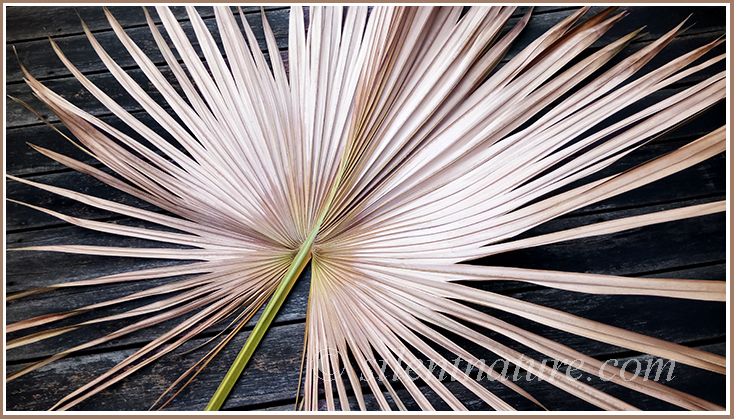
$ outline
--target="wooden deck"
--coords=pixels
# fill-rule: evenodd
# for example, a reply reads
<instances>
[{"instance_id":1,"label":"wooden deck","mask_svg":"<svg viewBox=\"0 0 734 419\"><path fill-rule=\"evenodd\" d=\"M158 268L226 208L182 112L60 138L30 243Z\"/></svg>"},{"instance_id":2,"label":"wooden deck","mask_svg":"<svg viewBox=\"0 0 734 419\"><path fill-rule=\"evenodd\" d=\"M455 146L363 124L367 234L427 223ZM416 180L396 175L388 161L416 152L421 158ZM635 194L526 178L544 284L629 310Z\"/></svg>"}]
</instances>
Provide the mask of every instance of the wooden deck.
<instances>
[{"instance_id":1,"label":"wooden deck","mask_svg":"<svg viewBox=\"0 0 734 419\"><path fill-rule=\"evenodd\" d=\"M506 254L482 260L486 264L634 276L724 280L726 276L726 215L717 214ZM83 35L77 12L125 70L148 86L141 72L116 40L99 7L8 7L6 19L6 93L28 102L64 130L26 87L12 48L35 77L82 108L119 128L121 124L79 85L53 53L46 36L52 36L76 66L142 121L151 121L104 69ZM725 304L646 297L584 295L520 283L480 284L484 288L645 334L723 355L726 349ZM230 410L292 410L298 382L309 280L308 270L296 285L223 409ZM726 156L722 154L684 171L639 189L577 211L537 228L528 234L543 233L636 214L726 199ZM7 383L6 410L43 410L109 368L171 326L170 322L79 353ZM31 150L27 141L87 161L91 160L21 106L6 98L6 173L133 204L137 200L116 192L85 175L77 174ZM593 46L596 47L645 25L648 34L633 43L620 57L640 49L693 13L694 26L676 39L646 69L664 64L671 58L722 36L726 28L724 7L685 7L631 7L630 14ZM169 263L157 261L26 252L6 253L6 293L12 293L46 285ZM195 363L206 351L181 354L218 333L219 327L153 365L77 406L78 410L147 410L179 374ZM86 231L13 203L6 203L6 248L62 243L75 244L155 245ZM91 287L46 293L6 303L7 323L69 309L147 288L150 282L106 287ZM688 125L652 142L603 173L618 172L674 149L726 123L723 102ZM248 335L244 331L167 407L173 410L202 410ZM97 210L12 181L6 181L6 197L81 217L136 225L140 222ZM112 325L100 324L5 353L8 373L88 339L115 330ZM646 355L560 332L502 312L499 317L602 360L646 359ZM676 364L673 379L665 384L721 405L725 404L725 376ZM550 410L596 410L593 406L539 381L518 382ZM111 11L140 45L160 61L140 7L110 7ZM572 7L539 7L508 57L576 8ZM644 410L668 410L676 407L586 375L582 379ZM267 7L267 14L282 49L287 48L288 8ZM499 384L484 381L485 385L519 409L537 408ZM656 101L724 68L719 66L689 77L653 96ZM449 384L471 411L490 408L457 383ZM246 7L252 25L259 26L258 7ZM438 409L447 408L428 388L425 392ZM201 8L209 27L215 26L211 9ZM187 30L191 27L182 8L175 11ZM497 356L478 349L475 354L490 362ZM399 390L408 408L417 408L404 390ZM521 7L513 18L515 22L527 8ZM723 44L707 57L724 52ZM105 311L118 313L128 305ZM368 406L377 408L373 398Z\"/></svg>"}]
</instances>

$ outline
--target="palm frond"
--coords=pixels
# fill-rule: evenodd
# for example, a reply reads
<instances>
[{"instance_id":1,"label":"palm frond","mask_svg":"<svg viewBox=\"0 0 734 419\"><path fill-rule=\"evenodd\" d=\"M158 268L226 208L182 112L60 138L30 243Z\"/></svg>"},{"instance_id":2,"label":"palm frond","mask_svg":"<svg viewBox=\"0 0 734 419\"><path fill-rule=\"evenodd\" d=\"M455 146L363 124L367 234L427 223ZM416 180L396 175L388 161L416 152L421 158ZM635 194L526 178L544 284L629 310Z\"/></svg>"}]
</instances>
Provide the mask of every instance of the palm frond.
<instances>
[{"instance_id":1,"label":"palm frond","mask_svg":"<svg viewBox=\"0 0 734 419\"><path fill-rule=\"evenodd\" d=\"M85 111L20 66L32 93L64 124L85 156L79 159L36 145L33 149L132 198L124 203L6 173L7 179L137 221L130 224L84 218L13 199L17 203L84 229L119 236L120 244L39 244L11 249L185 262L50 284L9 296L11 300L60 289L134 282L153 285L125 295L6 324L6 333L26 332L8 341L5 349L20 348L104 324L111 330L20 366L6 380L39 373L51 363L161 324L168 329L80 388L72 389L51 408L67 411L180 348L215 345L166 389L165 394L201 375L265 304L265 309L223 386L231 389L307 262L311 267L299 395L296 404L305 410L367 408L369 391L380 409L406 409L406 402L428 411L444 405L455 410L468 410L450 381L458 381L466 392L497 411L516 407L448 359L462 359L535 407L544 408L544 402L485 362L479 353L490 353L601 410L642 409L580 380L546 367L545 358L580 364L578 370L688 410L722 410L721 406L638 375L626 380L622 369L507 320L517 318L567 334L726 375L726 357L637 332L474 285L516 281L577 293L661 297L726 302L725 281L630 277L469 263L489 256L726 211L726 201L706 202L540 234L529 234L550 221L690 168L726 151L726 126L713 127L691 142L624 171L608 171L613 165L726 99L726 72L714 71L726 55L711 56L724 39L709 40L645 73L639 72L683 32L686 21L622 58L617 56L641 36L639 29L610 41L606 34L627 15L608 8L582 21L589 8L577 9L504 62L502 58L532 20L514 7L315 7L290 9L287 54L281 54L275 33L262 12L263 39L258 39L242 9L216 5L206 21L194 7L185 7L185 25L171 8L160 6L144 17L162 61L156 63L106 8L104 12L112 31L149 85L137 81L84 22L83 33L108 72L145 116L134 113L73 64L54 40L50 45L67 70L119 123ZM110 314L87 318L102 308L116 309ZM211 405L218 409L227 389ZM676 86L674 94L656 97Z\"/></svg>"}]
</instances>

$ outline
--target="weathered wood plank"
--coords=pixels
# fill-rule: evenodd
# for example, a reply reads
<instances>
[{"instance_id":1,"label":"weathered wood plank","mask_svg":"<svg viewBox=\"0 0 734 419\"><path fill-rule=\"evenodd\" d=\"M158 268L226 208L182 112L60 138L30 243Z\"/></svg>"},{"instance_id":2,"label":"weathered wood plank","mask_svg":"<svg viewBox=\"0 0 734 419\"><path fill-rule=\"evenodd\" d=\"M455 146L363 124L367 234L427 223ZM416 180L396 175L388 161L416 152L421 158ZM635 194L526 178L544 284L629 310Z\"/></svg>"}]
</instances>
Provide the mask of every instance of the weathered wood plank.
<instances>
[{"instance_id":1,"label":"weathered wood plank","mask_svg":"<svg viewBox=\"0 0 734 419\"><path fill-rule=\"evenodd\" d=\"M12 6L7 8L6 25L6 41L11 42L20 42L31 39L45 38L49 36L68 36L82 33L79 21L80 16L93 32L109 30L109 25L101 8L88 6L64 7L30 6ZM655 22L646 21L644 16L651 10L649 6L637 6L630 8L632 12L626 19L625 24L632 27L648 25L652 37L667 29L667 24L685 19L689 14L694 13L692 21L706 22L706 26L697 25L689 30L693 33L713 27L721 29L725 27L725 10L721 7L705 7L684 5L672 9L666 13L666 19ZM146 25L142 8L129 6L108 6L110 10L123 27ZM544 16L558 19L553 16L567 10L576 10L578 6L536 6L532 12L536 17ZM175 6L171 9L178 20L185 21L189 19L183 7ZM196 6L203 17L213 17L211 7ZM257 14L260 10L260 6L243 6L243 11L247 14ZM514 15L522 15L528 8L520 6ZM266 11L284 8L281 6L263 6ZM155 22L160 22L154 10L150 9ZM601 10L601 7L593 7L590 13Z\"/></svg>"},{"instance_id":2,"label":"weathered wood plank","mask_svg":"<svg viewBox=\"0 0 734 419\"><path fill-rule=\"evenodd\" d=\"M17 51L20 62L24 65L33 68L32 75L40 80L61 77L68 77L72 75L57 57L47 38L15 45L10 44L6 47L7 83L23 81L23 74L13 51ZM93 50L86 36L85 34L54 39L65 55L74 65L85 73L106 71L105 65ZM112 30L94 34L97 40L118 65L124 68L137 65ZM155 64L164 64L164 60L147 25L144 21L145 26L131 28L126 31L130 37L146 54ZM287 49L289 9L269 10L266 14L276 37L280 49ZM265 51L267 48L259 14L246 16L258 40L261 49ZM180 24L202 59L203 57L191 23L186 20ZM204 21L210 31L217 33L217 25L212 13ZM173 45L162 24L157 26L169 45ZM220 51L224 51L218 36L215 36Z\"/></svg>"},{"instance_id":3,"label":"weathered wood plank","mask_svg":"<svg viewBox=\"0 0 734 419\"><path fill-rule=\"evenodd\" d=\"M104 116L111 115L110 111L105 107L75 79L70 77L64 78L51 79L42 83L86 112L95 116ZM88 75L89 80L104 91L106 95L119 104L129 113L144 110L120 85L109 73L95 74ZM11 128L43 124L34 114L10 98L6 98L7 129ZM58 118L43 105L38 99L34 97L29 87L24 84L13 84L6 87L7 94L25 102L50 122L57 122ZM163 107L167 108L165 101L141 70L131 70L127 72L135 82L144 88L147 93ZM172 86L181 94L180 89L167 67L161 65L160 69L163 75L170 81ZM287 69L287 52L281 52L281 56Z\"/></svg>"},{"instance_id":4,"label":"weathered wood plank","mask_svg":"<svg viewBox=\"0 0 734 419\"><path fill-rule=\"evenodd\" d=\"M252 360L251 367L245 375L251 378L248 383L257 385L255 392L249 391L227 402L239 405L261 401L273 401L291 397L297 385L300 356L299 344L294 337L303 335L303 323L271 329L262 343L271 345L274 350L263 353ZM83 365L79 365L79 358L70 358L44 368L30 382L30 375L23 376L8 389L7 409L46 410L53 404L51 398L32 397L39 390L34 383L43 382L58 397L91 379L131 354L132 349L97 355L88 356ZM168 379L190 367L203 353L199 352L183 360L173 356L173 362L158 362L154 366L145 368L145 372L111 389L117 396L104 391L98 400L83 404L79 408L83 410L146 410L173 381ZM208 388L212 382L219 380L222 369L227 367L246 339L248 333L240 333L193 383L191 389L203 385ZM187 400L184 409L193 408L191 397L195 397L197 410L202 410L210 395L204 393L200 387L199 391L184 396L181 400ZM183 350L190 349L204 340L189 343ZM128 405L127 398L135 399L134 405ZM76 373L70 376L64 373L72 370ZM121 391L130 393L120 398ZM141 393L140 388L147 389Z\"/></svg>"},{"instance_id":5,"label":"weathered wood plank","mask_svg":"<svg viewBox=\"0 0 734 419\"><path fill-rule=\"evenodd\" d=\"M109 30L109 25L101 7L92 6L59 7L37 6L11 6L7 9L6 20L6 41L11 42L19 42L52 36L67 36L83 33L79 22L81 17L93 33ZM108 6L108 8L124 28L146 25L144 14L141 7L133 6ZM558 6L540 6L534 8L534 14L554 13L566 9L574 9L578 7ZM188 21L188 15L182 6L171 6L174 16L181 21ZM203 18L213 17L212 7L207 6L195 6ZM261 6L242 6L245 15L254 15L259 14ZM148 8L156 24L160 22L154 9ZM285 8L284 6L262 6L267 11ZM525 11L527 7L521 7L514 14L519 15Z\"/></svg>"},{"instance_id":6,"label":"weathered wood plank","mask_svg":"<svg viewBox=\"0 0 734 419\"><path fill-rule=\"evenodd\" d=\"M121 216L115 213L85 205L73 200L43 191L35 187L11 180L6 180L6 190L13 193L7 197L26 203L39 206L73 216L88 219L107 219ZM103 183L92 177L76 172L66 172L55 174L46 175L39 179L33 177L29 180L69 189L93 196L107 197L115 202L151 210L161 211L145 201L121 192ZM47 214L13 203L7 204L17 208L7 212L6 227L9 232L18 229L35 229L68 224ZM109 169L104 171L110 173Z\"/></svg>"},{"instance_id":7,"label":"weathered wood plank","mask_svg":"<svg viewBox=\"0 0 734 419\"><path fill-rule=\"evenodd\" d=\"M111 30L102 8L94 6L57 7L39 6L11 6L6 9L6 43L19 43L29 40L33 40L50 36L57 37L74 35L83 33L80 21L81 17L92 32L107 31ZM142 7L126 6L108 6L110 11L124 28L147 25ZM188 21L188 15L183 6L175 6L171 8L174 15L179 21ZM213 17L212 7L196 6L197 11L205 18ZM259 14L260 6L244 6L243 11L247 14ZM159 24L161 22L153 8L148 8L154 21ZM275 10L285 8L282 6L263 6L266 11Z\"/></svg>"},{"instance_id":8,"label":"weathered wood plank","mask_svg":"<svg viewBox=\"0 0 734 419\"><path fill-rule=\"evenodd\" d=\"M659 15L659 6L629 6L617 10L628 12L628 15L607 33L600 38L594 45L603 45L626 35L634 30L644 27L642 40L654 40L671 30L678 24L688 19L688 24L683 27L692 26L684 33L690 35L723 30L726 26L726 13L725 8L717 6L704 7L695 5L682 5L668 8L664 11L665 19L653 19L649 17ZM522 34L518 44L535 38L541 33L533 32L534 28L548 27L575 12L575 7L567 10L534 13L536 21L528 24L528 31ZM585 16L587 17L606 9L603 6L592 6Z\"/></svg>"},{"instance_id":9,"label":"weathered wood plank","mask_svg":"<svg viewBox=\"0 0 734 419\"><path fill-rule=\"evenodd\" d=\"M6 308L8 324L28 318L69 309L124 296L156 286L171 282L179 277L147 281L140 281L110 286L60 290L9 302ZM75 331L47 341L33 344L31 353L23 349L8 352L6 360L13 363L23 362L24 360L45 358L58 351L60 347L70 348L80 343L80 339L88 340L91 336L100 337L143 318L139 317L131 320L112 324L105 323L93 325L80 331ZM274 326L285 323L304 321L306 316L306 308L310 284L310 268L300 277L283 306L274 319ZM185 315L179 318L98 346L90 350L83 351L82 354L128 347L140 347L171 328L190 315ZM123 312L161 299L153 297L140 300L133 303L125 303L91 313L80 315L66 321L54 323L52 327L61 327L82 321ZM209 329L203 336L211 336L223 330L229 323L225 322ZM251 330L262 313L262 309L245 325L245 330ZM31 332L43 330L44 326L33 330L11 334L9 339L13 339Z\"/></svg>"},{"instance_id":10,"label":"weathered wood plank","mask_svg":"<svg viewBox=\"0 0 734 419\"><path fill-rule=\"evenodd\" d=\"M25 176L50 172L69 171L67 167L35 151L29 144L37 145L68 156L90 165L101 166L100 162L82 151L76 146L47 125L44 124L6 130L6 173L16 176ZM115 116L100 117L100 120L118 130L139 140L144 144L149 145L146 141L138 136L128 126ZM155 132L166 139L166 132L153 119L147 112L141 111L134 114L136 118L149 127ZM61 122L57 122L52 125L70 138L75 139Z\"/></svg>"},{"instance_id":11,"label":"weathered wood plank","mask_svg":"<svg viewBox=\"0 0 734 419\"><path fill-rule=\"evenodd\" d=\"M56 92L76 106L95 116L112 114L78 82L72 78L51 79L43 84ZM93 74L88 77L91 82L103 89L106 95L117 102L127 111L135 111L143 109L110 74ZM37 99L33 95L29 87L23 84L7 85L7 94L25 102L50 122L55 122L59 119ZM11 98L6 98L8 128L18 126L42 123L36 116L21 105L16 103ZM156 91L151 83L139 69L127 72L135 82L142 86L158 104L166 103L161 95ZM172 81L172 76L168 69L162 68L162 73Z\"/></svg>"},{"instance_id":12,"label":"weathered wood plank","mask_svg":"<svg viewBox=\"0 0 734 419\"><path fill-rule=\"evenodd\" d=\"M505 266L520 266L534 269L567 270L578 272L602 272L607 274L628 275L633 271L639 273L668 269L673 267L698 263L707 263L726 259L725 242L725 213L719 213L707 216L644 227L644 233L636 229L605 236L583 239L586 250L582 259L574 257L575 252L581 251L574 241L553 244L546 247L553 248L553 257L548 257L545 247L520 250L491 256L477 261L477 263ZM557 220L537 228L537 235L546 228L554 232L561 221ZM590 222L606 218L596 215L585 218Z\"/></svg>"},{"instance_id":13,"label":"weathered wood plank","mask_svg":"<svg viewBox=\"0 0 734 419\"><path fill-rule=\"evenodd\" d=\"M97 58L83 53L89 49L86 38L74 34L82 34L78 13L93 31L100 31L99 39L105 46L112 42L114 37L100 8L60 8L54 11L52 20L48 8L27 6L9 8L7 23L10 30L7 40L17 46L22 63L32 63L37 72L36 77L41 78L56 77L69 74L57 60L47 59L54 56L46 36L60 37L58 43L72 60L87 71L99 70L104 68ZM644 20L648 8L635 8L624 24L631 27L647 26L644 40L655 39L669 30L671 24L683 21L692 12L695 19L705 20L708 24L704 27L693 26L686 33L691 35L725 28L725 12L720 8L710 7L704 8L678 7L664 20L651 23ZM147 30L141 7L112 7L111 10L123 27L132 27L129 33L135 41L146 39L140 46L151 53L156 61L160 62L161 58L152 40L142 36ZM569 15L575 10L555 10L551 8L541 8L531 19L528 29L513 49L519 50L524 41L534 39L560 19ZM279 7L268 7L266 13L271 25L275 29L280 48L287 47L287 10ZM244 11L260 42L261 49L265 47L261 24L256 7L246 7ZM9 72L6 77L7 82L17 82L23 78L16 65L14 54L7 54ZM173 11L189 35L193 34L185 11L179 6ZM209 28L216 30L211 7L198 7ZM112 54L119 54L124 61L119 62L123 67L133 63L121 49L111 49ZM602 45L620 35L612 30L595 44ZM508 25L516 24L520 14L526 11L527 7L521 7ZM596 13L604 8L597 6L591 9L589 13ZM156 12L152 10L155 22L159 22ZM25 42L24 39L40 39ZM27 17L32 16L30 24ZM26 27L31 30L19 30ZM26 21L19 25L21 19Z\"/></svg>"}]
</instances>

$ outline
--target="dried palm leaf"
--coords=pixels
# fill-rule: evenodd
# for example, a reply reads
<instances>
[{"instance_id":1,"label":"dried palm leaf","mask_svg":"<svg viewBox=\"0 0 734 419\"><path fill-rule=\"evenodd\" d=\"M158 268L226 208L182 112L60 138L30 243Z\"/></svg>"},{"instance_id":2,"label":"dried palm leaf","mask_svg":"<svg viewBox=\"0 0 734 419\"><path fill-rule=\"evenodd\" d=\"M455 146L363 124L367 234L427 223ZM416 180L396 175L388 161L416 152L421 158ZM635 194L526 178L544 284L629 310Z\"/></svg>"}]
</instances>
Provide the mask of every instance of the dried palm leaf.
<instances>
[{"instance_id":1,"label":"dried palm leaf","mask_svg":"<svg viewBox=\"0 0 734 419\"><path fill-rule=\"evenodd\" d=\"M244 34L231 8L217 6L213 9L221 45L193 7L186 7L194 37L186 33L169 8L156 7L165 37L146 10L147 23L175 82L130 38L110 12L105 11L114 33L171 112L117 64L85 24L84 31L104 66L158 127L147 126L96 85L50 41L69 72L129 129L125 132L80 109L23 70L28 86L82 144L77 145L113 173L42 147L33 148L52 159L164 211L125 204L15 176L7 178L98 208L160 226L155 228L78 218L34 205L25 205L85 229L169 244L168 248L53 244L14 249L184 261L189 262L53 285L12 295L9 300L55 289L187 276L118 298L6 325L6 332L30 332L7 342L8 350L64 335L88 325L128 321L124 326L12 372L9 381L64 357L179 317L174 326L103 374L62 398L53 408L66 411L223 322L231 326L209 352L173 385L184 383L201 371L270 298L240 355L208 407L218 410L301 272L311 262L311 280L304 347L302 409L318 409L322 394L328 409L366 407L364 391L370 390L381 409L405 408L404 401L384 374L388 365L402 391L422 409L433 410L426 388L453 410L467 408L423 360L443 365L446 373L495 410L515 409L446 358L447 354L460 357L496 380L502 375L466 348L467 341L604 410L635 410L633 406L565 374L558 374L516 349L517 342L543 358L582 361L579 369L688 410L718 410L722 407L638 376L627 381L620 369L506 321L493 313L505 312L569 333L725 375L726 358L468 285L467 281L519 281L580 293L642 295L725 302L724 281L636 278L470 264L466 262L496 254L725 211L724 201L667 210L519 239L514 238L549 220L673 174L726 151L726 130L723 126L678 149L622 173L586 180L656 138L725 99L726 73L712 74L672 95L605 124L633 104L725 58L701 58L723 41L710 42L637 78L637 72L681 32L684 23L628 57L611 64L613 57L640 34L638 30L584 56L584 52L625 15L608 9L578 24L587 7L570 15L494 71L510 45L528 23L529 13L503 34L515 7L333 7L310 7L307 23L301 7L291 8L286 70L274 33L262 15L269 62L244 18ZM64 320L131 301L140 301L136 308L72 323ZM512 381L499 381L536 405L541 403ZM59 322L56 328L30 329Z\"/></svg>"}]
</instances>

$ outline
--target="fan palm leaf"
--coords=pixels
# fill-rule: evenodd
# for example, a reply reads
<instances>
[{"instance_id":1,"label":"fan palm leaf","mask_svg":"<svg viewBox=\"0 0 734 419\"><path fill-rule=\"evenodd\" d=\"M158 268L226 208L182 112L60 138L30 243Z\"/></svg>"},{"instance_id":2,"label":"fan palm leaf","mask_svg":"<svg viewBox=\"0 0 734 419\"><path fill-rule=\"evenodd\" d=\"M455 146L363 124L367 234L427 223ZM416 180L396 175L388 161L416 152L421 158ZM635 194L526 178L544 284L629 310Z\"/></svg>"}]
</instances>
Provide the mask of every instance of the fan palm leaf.
<instances>
[{"instance_id":1,"label":"fan palm leaf","mask_svg":"<svg viewBox=\"0 0 734 419\"><path fill-rule=\"evenodd\" d=\"M726 358L468 285L472 281L517 281L590 294L644 295L714 301L727 299L724 281L637 278L465 264L490 255L725 211L724 201L673 209L518 240L514 238L549 220L673 174L726 151L726 127L721 127L678 149L626 171L591 181L584 180L726 98L726 73L716 74L608 125L603 124L633 104L726 57L703 57L723 40L703 45L638 78L636 73L683 30L683 22L656 41L612 65L613 57L639 35L637 30L587 56L582 54L625 15L609 9L580 22L586 7L570 15L496 70L508 47L528 23L529 13L507 32L502 33L515 7L316 7L309 11L308 28L302 7L291 8L287 71L274 35L263 15L268 57L263 54L245 18L240 26L231 8L216 6L214 12L222 49L193 6L187 11L202 58L168 7L155 7L168 38L164 37L146 10L147 23L176 83L167 78L107 10L106 15L118 39L172 111L168 111L116 63L87 26L83 27L92 47L112 75L165 132L165 136L136 118L75 67L52 40L53 48L76 80L136 134L123 132L71 103L23 70L29 86L80 142L79 147L114 173L35 145L39 153L165 211L151 210L13 176L7 178L95 207L159 226L151 228L82 219L33 205L28 206L85 229L168 244L162 247L93 246L80 244L35 246L20 249L190 262L59 284L14 295L10 299L61 288L188 276L116 299L9 324L5 331L14 333L129 301L145 302L131 310L27 334L6 343L10 349L56 337L91 324L133 319L132 323L10 373L9 381L74 353L172 319L183 320L113 368L60 400L54 408L67 410L158 359L220 322L233 327L176 385L198 373L272 296L235 372L236 377L306 264L312 264L304 349L302 409L317 410L322 394L328 409L350 409L350 393L363 410L368 388L382 410L405 406L384 375L387 365L420 409L435 409L411 375L411 371L453 410L467 408L421 359L443 364L445 372L494 409L513 411L513 407L445 359L445 352L460 357L495 379L501 375L458 342L468 341L598 407L611 410L635 410L633 406L565 374L560 374L502 342L507 338L547 357L562 361L581 360L581 370L689 410L720 410L714 404L638 376L626 381L617 368L503 320L483 308L510 313L562 331L725 375ZM512 381L499 380L532 402L541 404ZM165 296L148 303L147 296Z\"/></svg>"}]
</instances>

